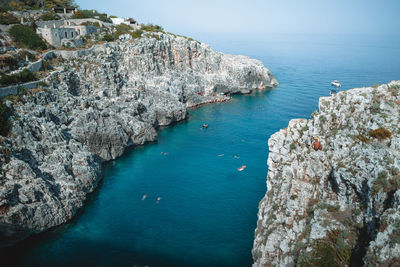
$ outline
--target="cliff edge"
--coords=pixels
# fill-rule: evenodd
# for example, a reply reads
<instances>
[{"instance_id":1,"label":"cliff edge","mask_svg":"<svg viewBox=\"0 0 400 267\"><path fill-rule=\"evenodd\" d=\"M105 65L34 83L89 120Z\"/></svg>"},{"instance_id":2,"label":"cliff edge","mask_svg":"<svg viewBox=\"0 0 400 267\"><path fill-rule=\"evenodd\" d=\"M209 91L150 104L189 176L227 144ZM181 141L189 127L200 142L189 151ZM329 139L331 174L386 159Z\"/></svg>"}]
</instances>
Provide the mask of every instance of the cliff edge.
<instances>
[{"instance_id":1,"label":"cliff edge","mask_svg":"<svg viewBox=\"0 0 400 267\"><path fill-rule=\"evenodd\" d=\"M342 92L330 97L321 97L319 101L319 111L314 112L311 120L301 119L291 120L287 128L272 135L268 142L269 149L267 187L267 193L260 203L254 245L252 252L255 266L398 266L400 255L400 136L399 128L400 108L400 80L388 84L366 88L360 88ZM310 146L314 136L318 136L322 144L322 150L316 151Z\"/></svg>"},{"instance_id":2,"label":"cliff edge","mask_svg":"<svg viewBox=\"0 0 400 267\"><path fill-rule=\"evenodd\" d=\"M260 61L241 56L226 55L212 50L207 45L185 38L161 32L133 40L121 40L96 46L86 52L72 51L57 51L47 54L46 58L59 65L47 79L47 84L19 95L8 97L6 104L11 111L11 130L8 136L0 138L0 245L8 245L33 233L37 233L66 222L74 216L87 197L96 187L101 175L101 162L117 158L122 155L126 147L156 140L158 128L185 119L187 115L187 108L201 104L228 100L231 93L248 93L252 90L271 88L277 84L276 80Z\"/></svg>"}]
</instances>

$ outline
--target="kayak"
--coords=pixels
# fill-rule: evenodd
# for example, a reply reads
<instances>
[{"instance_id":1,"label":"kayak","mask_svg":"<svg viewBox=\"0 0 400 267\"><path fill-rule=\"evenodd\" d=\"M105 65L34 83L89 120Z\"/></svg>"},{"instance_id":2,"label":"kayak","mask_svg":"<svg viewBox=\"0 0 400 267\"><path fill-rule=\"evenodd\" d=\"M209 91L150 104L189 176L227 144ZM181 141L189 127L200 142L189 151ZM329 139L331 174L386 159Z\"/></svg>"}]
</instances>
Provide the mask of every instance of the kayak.
<instances>
[{"instance_id":1,"label":"kayak","mask_svg":"<svg viewBox=\"0 0 400 267\"><path fill-rule=\"evenodd\" d=\"M239 169L238 167L238 171L243 171L246 167L246 165L241 166Z\"/></svg>"}]
</instances>

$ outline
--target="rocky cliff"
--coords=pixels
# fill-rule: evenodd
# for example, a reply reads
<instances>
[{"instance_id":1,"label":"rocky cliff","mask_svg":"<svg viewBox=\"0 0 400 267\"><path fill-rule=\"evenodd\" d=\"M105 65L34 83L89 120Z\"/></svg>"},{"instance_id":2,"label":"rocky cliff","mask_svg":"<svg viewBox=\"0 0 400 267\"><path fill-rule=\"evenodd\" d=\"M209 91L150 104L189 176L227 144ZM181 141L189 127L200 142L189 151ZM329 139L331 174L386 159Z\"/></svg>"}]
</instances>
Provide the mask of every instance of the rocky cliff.
<instances>
[{"instance_id":1,"label":"rocky cliff","mask_svg":"<svg viewBox=\"0 0 400 267\"><path fill-rule=\"evenodd\" d=\"M254 266L400 266L400 133L399 129L400 107L400 82L392 82L386 85L355 89L344 91L330 97L321 97L319 101L319 111L314 112L310 120L302 119L291 120L287 128L272 135L268 142L269 149L267 187L266 195L259 204L258 220L253 250ZM314 136L318 136L324 149L317 151L312 150L311 143Z\"/></svg>"},{"instance_id":2,"label":"rocky cliff","mask_svg":"<svg viewBox=\"0 0 400 267\"><path fill-rule=\"evenodd\" d=\"M101 162L119 157L127 146L140 145L157 138L157 128L185 119L187 115L187 108L205 103L224 101L228 99L227 93L247 93L254 89L270 88L277 84L276 79L259 61L242 56L227 55L214 51L204 44L185 38L163 33L156 33L138 40L128 40L98 45L90 52L77 58L78 53L54 53L65 58L55 59L61 63L59 71L50 77L48 86L33 90L6 103L13 112L11 133L0 140L0 239L2 246L68 221L84 203L88 194L94 190L101 176Z\"/></svg>"}]
</instances>

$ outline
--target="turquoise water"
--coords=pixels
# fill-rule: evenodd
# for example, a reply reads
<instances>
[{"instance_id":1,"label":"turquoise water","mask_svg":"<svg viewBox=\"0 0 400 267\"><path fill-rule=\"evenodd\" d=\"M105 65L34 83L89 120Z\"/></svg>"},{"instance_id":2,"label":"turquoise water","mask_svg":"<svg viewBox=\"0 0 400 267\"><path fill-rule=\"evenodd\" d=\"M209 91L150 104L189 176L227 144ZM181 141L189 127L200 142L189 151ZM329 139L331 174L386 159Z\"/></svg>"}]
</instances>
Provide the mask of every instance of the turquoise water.
<instances>
[{"instance_id":1,"label":"turquoise water","mask_svg":"<svg viewBox=\"0 0 400 267\"><path fill-rule=\"evenodd\" d=\"M200 40L210 43L212 47L224 52L248 55L261 60L276 76L280 84L275 90L255 93L248 96L235 96L233 100L227 103L204 106L190 111L190 118L186 121L160 131L159 142L129 150L122 158L105 165L104 179L98 190L92 195L87 205L72 222L42 234L31 237L18 245L1 251L1 259L17 265L34 266L131 266L137 265L162 266L251 266L251 250L257 218L257 207L266 190L267 164L267 140L271 134L286 126L291 118L307 117L317 106L318 97L329 94L329 83L334 79L339 79L345 89L381 83L400 78L400 43L398 38L385 37L385 42L378 42L379 38L346 36L342 37L272 35L267 38L248 36L201 36ZM204 130L199 129L203 123L209 123L209 128ZM248 167L241 172L236 169L243 165ZM147 193L147 199L141 199Z\"/></svg>"}]
</instances>

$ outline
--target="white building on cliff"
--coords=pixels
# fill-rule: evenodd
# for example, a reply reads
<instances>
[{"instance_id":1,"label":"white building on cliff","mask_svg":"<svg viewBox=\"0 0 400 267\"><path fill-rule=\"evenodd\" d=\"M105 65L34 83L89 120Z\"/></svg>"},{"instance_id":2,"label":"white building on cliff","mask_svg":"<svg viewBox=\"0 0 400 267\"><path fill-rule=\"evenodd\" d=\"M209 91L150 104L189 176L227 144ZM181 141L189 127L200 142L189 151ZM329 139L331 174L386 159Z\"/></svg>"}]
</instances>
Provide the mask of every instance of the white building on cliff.
<instances>
[{"instance_id":1,"label":"white building on cliff","mask_svg":"<svg viewBox=\"0 0 400 267\"><path fill-rule=\"evenodd\" d=\"M36 22L37 28L36 32L51 45L57 48L63 45L71 45L76 46L82 43L81 37L90 34L97 32L97 27L90 25L81 25L83 22L83 20L77 20L72 20L43 21Z\"/></svg>"}]
</instances>

